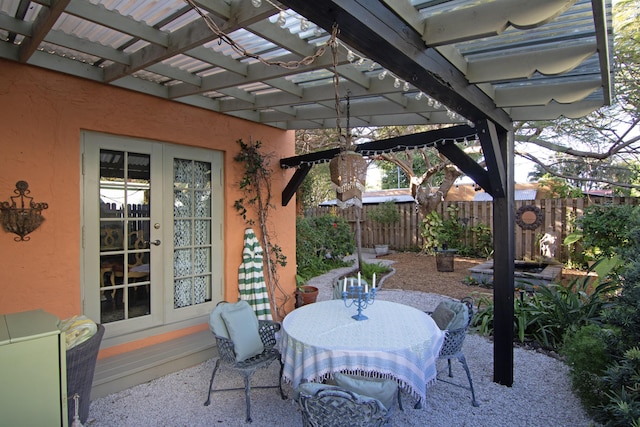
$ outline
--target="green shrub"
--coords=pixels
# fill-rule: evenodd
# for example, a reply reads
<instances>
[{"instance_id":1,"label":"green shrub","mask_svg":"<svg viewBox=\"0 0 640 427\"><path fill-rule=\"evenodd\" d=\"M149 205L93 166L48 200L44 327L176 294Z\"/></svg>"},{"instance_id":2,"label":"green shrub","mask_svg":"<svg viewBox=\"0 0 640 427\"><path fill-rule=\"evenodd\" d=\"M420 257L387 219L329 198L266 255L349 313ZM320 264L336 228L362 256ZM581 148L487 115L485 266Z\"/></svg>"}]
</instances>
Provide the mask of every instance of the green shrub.
<instances>
[{"instance_id":1,"label":"green shrub","mask_svg":"<svg viewBox=\"0 0 640 427\"><path fill-rule=\"evenodd\" d=\"M487 258L493 253L492 233L490 227L481 223L471 227L466 222L459 220L457 212L459 209L456 205L451 205L446 208L449 214L444 220L435 210L426 215L421 225L421 234L423 238L423 248L426 253L431 253L438 247L445 244L451 249L457 249L457 253L462 256L478 257L483 257Z\"/></svg>"},{"instance_id":2,"label":"green shrub","mask_svg":"<svg viewBox=\"0 0 640 427\"><path fill-rule=\"evenodd\" d=\"M352 231L345 218L329 215L309 218L298 217L296 221L296 250L297 274L305 280L322 274L332 269L347 265L343 260L345 256L351 254L355 249Z\"/></svg>"},{"instance_id":3,"label":"green shrub","mask_svg":"<svg viewBox=\"0 0 640 427\"><path fill-rule=\"evenodd\" d=\"M369 210L366 217L372 221L377 222L381 224L388 224L388 225L396 223L400 221L400 214L395 200L390 200L381 203L374 207Z\"/></svg>"},{"instance_id":4,"label":"green shrub","mask_svg":"<svg viewBox=\"0 0 640 427\"><path fill-rule=\"evenodd\" d=\"M363 262L360 266L360 270L363 278L368 282L366 283L372 284L373 276L374 272L376 275L376 283L378 283L380 278L391 270L389 267L385 266L380 263L369 263Z\"/></svg>"},{"instance_id":5,"label":"green shrub","mask_svg":"<svg viewBox=\"0 0 640 427\"><path fill-rule=\"evenodd\" d=\"M493 329L494 315L494 306L493 302L490 298L483 296L478 301L474 316L471 323L472 326L477 329L480 334L487 336L493 335L494 327Z\"/></svg>"},{"instance_id":6,"label":"green shrub","mask_svg":"<svg viewBox=\"0 0 640 427\"><path fill-rule=\"evenodd\" d=\"M602 378L602 383L607 392L605 393L608 399L605 403L596 407L600 410L596 413L595 419L601 422L606 426L640 426L640 348L636 347L632 347L625 352L622 359L616 362L609 367Z\"/></svg>"},{"instance_id":7,"label":"green shrub","mask_svg":"<svg viewBox=\"0 0 640 427\"><path fill-rule=\"evenodd\" d=\"M624 251L635 244L630 238L630 233L636 221L632 220L635 214L637 219L638 208L630 205L593 205L586 208L582 217L576 219L575 224L580 229L565 238L564 244L570 245L577 242L581 242L586 259L597 259L611 257Z\"/></svg>"},{"instance_id":8,"label":"green shrub","mask_svg":"<svg viewBox=\"0 0 640 427\"><path fill-rule=\"evenodd\" d=\"M592 323L599 324L601 320L600 316L602 308L606 306L609 297L618 287L618 283L606 281L597 286L591 293L587 291L590 286L589 277L581 279L575 279L567 286L554 283L539 287L532 295L527 295L524 299L523 311L528 316L526 334L545 347L558 350L562 345L565 335L573 333L583 326Z\"/></svg>"},{"instance_id":9,"label":"green shrub","mask_svg":"<svg viewBox=\"0 0 640 427\"><path fill-rule=\"evenodd\" d=\"M471 227L471 231L475 237L475 242L473 246L474 251L470 256L480 256L486 258L490 258L493 253L493 237L491 229L488 225L481 223Z\"/></svg>"},{"instance_id":10,"label":"green shrub","mask_svg":"<svg viewBox=\"0 0 640 427\"><path fill-rule=\"evenodd\" d=\"M554 283L537 287L533 293L522 293L520 298L514 298L514 334L521 342L534 341L544 348L555 350L561 349L565 335L574 333L584 325L601 323L601 310L610 305L609 299L611 294L620 287L617 283L610 281L605 281L597 286L592 292L586 292L590 285L588 278L573 280L567 287ZM483 301L484 308L479 307L473 325L479 327L481 332L489 334L493 333L493 302L489 300Z\"/></svg>"},{"instance_id":11,"label":"green shrub","mask_svg":"<svg viewBox=\"0 0 640 427\"><path fill-rule=\"evenodd\" d=\"M606 330L594 324L582 326L574 333L567 336L561 353L570 367L572 384L574 389L586 408L594 408L598 405L606 399L600 386L600 377L606 370L612 359L608 352L606 341Z\"/></svg>"}]
</instances>

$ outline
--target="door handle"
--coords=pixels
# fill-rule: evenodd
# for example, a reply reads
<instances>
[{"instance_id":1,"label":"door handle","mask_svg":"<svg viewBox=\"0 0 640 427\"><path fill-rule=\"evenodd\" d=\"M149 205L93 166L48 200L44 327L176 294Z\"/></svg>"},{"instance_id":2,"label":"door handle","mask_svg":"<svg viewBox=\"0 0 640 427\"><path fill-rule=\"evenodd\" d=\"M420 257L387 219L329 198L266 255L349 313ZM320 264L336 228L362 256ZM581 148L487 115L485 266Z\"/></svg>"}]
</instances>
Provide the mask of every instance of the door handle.
<instances>
[{"instance_id":1,"label":"door handle","mask_svg":"<svg viewBox=\"0 0 640 427\"><path fill-rule=\"evenodd\" d=\"M153 245L158 246L162 243L161 242L158 238L158 240L152 241L146 241L145 243L148 245Z\"/></svg>"}]
</instances>

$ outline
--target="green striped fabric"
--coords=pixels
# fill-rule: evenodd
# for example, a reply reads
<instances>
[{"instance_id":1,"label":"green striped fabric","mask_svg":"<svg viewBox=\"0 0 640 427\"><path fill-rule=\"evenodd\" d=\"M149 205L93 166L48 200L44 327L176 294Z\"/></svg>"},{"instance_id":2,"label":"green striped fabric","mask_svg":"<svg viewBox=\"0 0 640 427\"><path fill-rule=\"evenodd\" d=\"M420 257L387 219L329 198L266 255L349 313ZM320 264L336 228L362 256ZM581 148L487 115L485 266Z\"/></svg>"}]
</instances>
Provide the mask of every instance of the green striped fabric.
<instances>
[{"instance_id":1,"label":"green striped fabric","mask_svg":"<svg viewBox=\"0 0 640 427\"><path fill-rule=\"evenodd\" d=\"M263 251L253 229L247 228L245 231L245 242L243 252L243 261L238 270L238 280L240 299L247 301L254 311L259 320L272 320L269 298L264 278L263 263Z\"/></svg>"}]
</instances>

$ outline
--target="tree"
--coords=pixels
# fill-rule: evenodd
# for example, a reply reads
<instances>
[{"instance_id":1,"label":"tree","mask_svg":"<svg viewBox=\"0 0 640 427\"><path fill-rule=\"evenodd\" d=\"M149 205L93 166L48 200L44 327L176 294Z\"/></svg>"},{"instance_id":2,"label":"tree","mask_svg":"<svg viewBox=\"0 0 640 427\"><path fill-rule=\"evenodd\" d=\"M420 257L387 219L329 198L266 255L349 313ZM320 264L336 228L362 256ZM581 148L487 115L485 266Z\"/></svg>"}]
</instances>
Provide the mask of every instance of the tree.
<instances>
[{"instance_id":1,"label":"tree","mask_svg":"<svg viewBox=\"0 0 640 427\"><path fill-rule=\"evenodd\" d=\"M456 166L443 156L434 147L428 147L421 149L409 150L405 152L386 153L378 155L375 159L380 168L384 171L383 182L398 184L398 170L402 172L400 176L400 182L406 182L423 215L431 212L441 203L448 192L454 186L455 180L463 174ZM372 135L377 139L383 139L436 129L442 126L392 126L372 129ZM467 147L463 150L468 154L480 160L478 142L476 141Z\"/></svg>"},{"instance_id":2,"label":"tree","mask_svg":"<svg viewBox=\"0 0 640 427\"><path fill-rule=\"evenodd\" d=\"M327 200L335 196L330 179L328 164L320 164L312 167L307 176L296 192L296 206L298 215L303 215L305 208L318 206L322 202ZM296 155L300 155L324 150L332 148L336 148L336 142L338 138L336 129L313 129L311 130L301 130L296 132L295 147L296 151Z\"/></svg>"},{"instance_id":3,"label":"tree","mask_svg":"<svg viewBox=\"0 0 640 427\"><path fill-rule=\"evenodd\" d=\"M640 0L621 0L615 5L614 21L615 91L616 95L612 106L602 108L580 119L563 119L547 122L528 122L516 123L516 154L537 164L535 175L540 176L546 173L567 179L572 184L583 189L600 188L622 189L630 194L633 189L640 190L637 171L640 151L640 90L637 83L640 78ZM550 160L543 159L544 155L550 155Z\"/></svg>"}]
</instances>

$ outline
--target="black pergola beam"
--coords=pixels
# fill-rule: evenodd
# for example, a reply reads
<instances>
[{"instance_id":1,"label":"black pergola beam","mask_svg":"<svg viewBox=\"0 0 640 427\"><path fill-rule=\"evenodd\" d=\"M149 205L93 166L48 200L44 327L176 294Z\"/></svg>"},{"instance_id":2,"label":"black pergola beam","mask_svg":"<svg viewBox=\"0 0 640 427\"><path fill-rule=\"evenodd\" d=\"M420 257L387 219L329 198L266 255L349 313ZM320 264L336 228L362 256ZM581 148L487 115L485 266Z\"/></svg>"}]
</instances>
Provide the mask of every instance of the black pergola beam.
<instances>
[{"instance_id":1,"label":"black pergola beam","mask_svg":"<svg viewBox=\"0 0 640 427\"><path fill-rule=\"evenodd\" d=\"M465 125L451 127L396 137L370 142L355 145L354 150L364 156L370 156L384 152L396 152L410 149L436 145L439 141L463 142L467 139L472 138L476 138L476 130L472 127ZM282 168L298 167L303 164L308 163L320 163L325 161L329 161L340 152L340 148L337 148L291 157L281 159L280 164Z\"/></svg>"},{"instance_id":2,"label":"black pergola beam","mask_svg":"<svg viewBox=\"0 0 640 427\"><path fill-rule=\"evenodd\" d=\"M491 184L490 185L494 192L491 193L493 197L505 197L507 179L506 174L506 160L502 155L502 148L499 141L498 132L495 125L492 122L485 120L477 122L478 134L488 171L489 170L493 172L490 175Z\"/></svg>"},{"instance_id":3,"label":"black pergola beam","mask_svg":"<svg viewBox=\"0 0 640 427\"><path fill-rule=\"evenodd\" d=\"M286 206L306 177L311 169L311 164L304 164L299 167L296 171L291 179L285 188L282 193L282 205Z\"/></svg>"},{"instance_id":4,"label":"black pergola beam","mask_svg":"<svg viewBox=\"0 0 640 427\"><path fill-rule=\"evenodd\" d=\"M364 156L372 156L384 152L395 152L430 146L438 146L439 151L444 146L453 146L457 142L464 142L467 138L476 138L476 129L466 125L462 125L376 141L355 145L354 150ZM297 168L304 169L304 173L297 170L282 193L282 205L286 206L297 190L308 173L312 164L330 161L340 152L339 148L327 150L281 159L280 164L281 168ZM463 157L458 154L451 154L462 163L464 162L464 166L459 166L464 172L478 179L477 183L484 188L483 184L488 185L487 173L467 156L462 152ZM448 148L447 152L452 153L453 149Z\"/></svg>"},{"instance_id":5,"label":"black pergola beam","mask_svg":"<svg viewBox=\"0 0 640 427\"><path fill-rule=\"evenodd\" d=\"M436 145L437 150L446 157L489 194L493 196L494 192L488 172L456 145L453 143L448 142L442 145Z\"/></svg>"}]
</instances>

